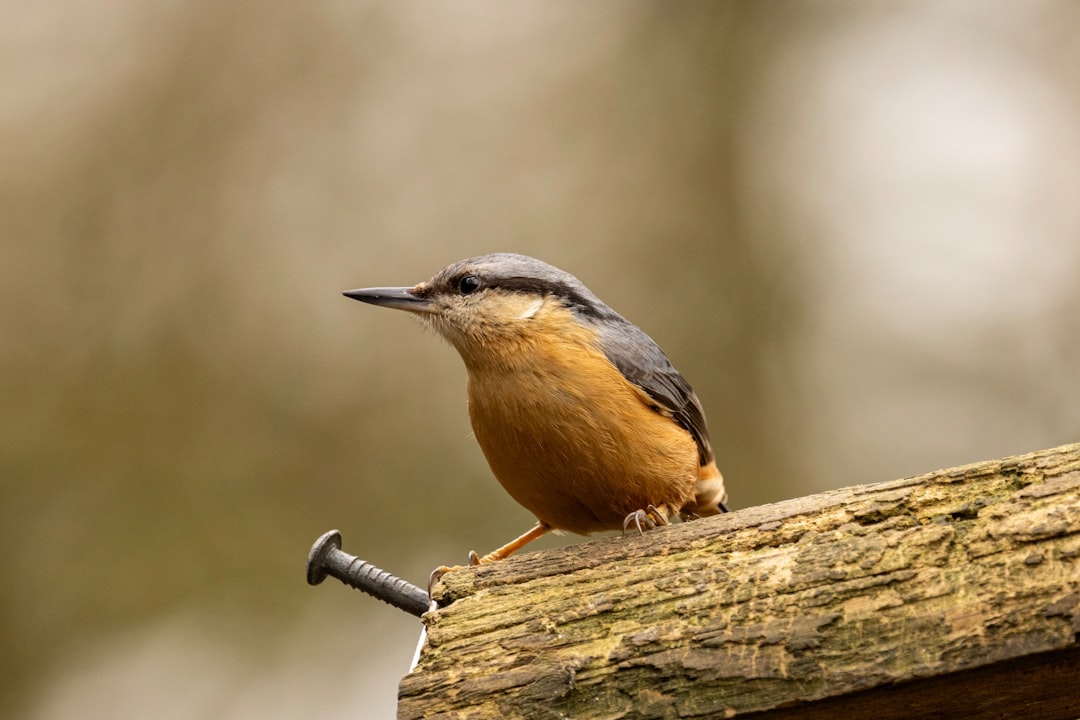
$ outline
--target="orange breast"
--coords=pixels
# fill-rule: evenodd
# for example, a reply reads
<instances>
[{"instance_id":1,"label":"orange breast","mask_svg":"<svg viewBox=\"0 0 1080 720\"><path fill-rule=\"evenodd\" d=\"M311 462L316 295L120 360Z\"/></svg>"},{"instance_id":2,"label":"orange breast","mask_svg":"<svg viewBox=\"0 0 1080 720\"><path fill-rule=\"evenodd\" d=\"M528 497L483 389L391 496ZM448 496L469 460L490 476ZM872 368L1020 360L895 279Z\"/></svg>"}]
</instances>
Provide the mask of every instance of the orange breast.
<instances>
[{"instance_id":1,"label":"orange breast","mask_svg":"<svg viewBox=\"0 0 1080 720\"><path fill-rule=\"evenodd\" d=\"M548 332L532 334L511 347L504 347L502 357L465 358L469 373L469 411L475 435L497 479L514 499L551 527L584 534L621 527L627 513L666 503L674 512L692 503L699 474L697 448L689 432L648 406L640 390L631 385L593 344L587 332L578 324L573 332Z\"/></svg>"}]
</instances>

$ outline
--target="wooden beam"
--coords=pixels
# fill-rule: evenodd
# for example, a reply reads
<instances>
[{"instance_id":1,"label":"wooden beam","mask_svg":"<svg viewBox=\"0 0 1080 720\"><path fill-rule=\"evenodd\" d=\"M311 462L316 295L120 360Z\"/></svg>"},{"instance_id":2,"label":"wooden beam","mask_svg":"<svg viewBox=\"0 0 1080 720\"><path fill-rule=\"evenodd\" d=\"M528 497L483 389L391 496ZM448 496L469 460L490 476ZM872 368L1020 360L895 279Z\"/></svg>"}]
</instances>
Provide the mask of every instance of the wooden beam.
<instances>
[{"instance_id":1,"label":"wooden beam","mask_svg":"<svg viewBox=\"0 0 1080 720\"><path fill-rule=\"evenodd\" d=\"M400 682L399 717L651 718L724 717L747 714L764 718L1070 718L1080 717L1080 443L1020 456L970 465L888 483L849 488L667 527L639 536L610 537L448 574L434 592L442 608L425 616L429 637L416 669Z\"/></svg>"}]
</instances>

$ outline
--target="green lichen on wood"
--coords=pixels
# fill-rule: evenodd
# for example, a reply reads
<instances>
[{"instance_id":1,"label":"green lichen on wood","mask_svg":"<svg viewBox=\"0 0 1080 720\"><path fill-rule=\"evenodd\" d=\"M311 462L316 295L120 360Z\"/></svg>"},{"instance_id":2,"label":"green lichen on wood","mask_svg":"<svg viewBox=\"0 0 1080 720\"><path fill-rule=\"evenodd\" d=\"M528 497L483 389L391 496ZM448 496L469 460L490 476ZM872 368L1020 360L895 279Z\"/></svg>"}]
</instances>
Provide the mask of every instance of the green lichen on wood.
<instances>
[{"instance_id":1,"label":"green lichen on wood","mask_svg":"<svg viewBox=\"0 0 1080 720\"><path fill-rule=\"evenodd\" d=\"M418 719L451 712L456 717L712 717L752 712L980 666L1073 646L1080 624L1080 444L881 484L849 488L666 528L639 537L612 537L450 573L435 591L444 608L427 616L429 638L417 668L401 682L399 716Z\"/></svg>"}]
</instances>

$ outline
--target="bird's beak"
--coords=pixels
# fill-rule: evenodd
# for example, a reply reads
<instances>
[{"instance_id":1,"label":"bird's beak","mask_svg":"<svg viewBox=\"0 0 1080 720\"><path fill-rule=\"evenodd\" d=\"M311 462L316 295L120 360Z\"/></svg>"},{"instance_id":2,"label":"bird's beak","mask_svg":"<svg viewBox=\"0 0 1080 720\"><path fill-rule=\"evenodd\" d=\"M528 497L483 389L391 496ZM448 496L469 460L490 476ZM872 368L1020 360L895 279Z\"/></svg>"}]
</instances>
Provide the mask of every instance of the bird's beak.
<instances>
[{"instance_id":1,"label":"bird's beak","mask_svg":"<svg viewBox=\"0 0 1080 720\"><path fill-rule=\"evenodd\" d=\"M363 302L384 307L409 311L416 313L432 313L437 311L434 305L428 298L418 296L415 292L416 288L406 287L383 287L381 288L366 288L346 291L342 292L344 296Z\"/></svg>"}]
</instances>

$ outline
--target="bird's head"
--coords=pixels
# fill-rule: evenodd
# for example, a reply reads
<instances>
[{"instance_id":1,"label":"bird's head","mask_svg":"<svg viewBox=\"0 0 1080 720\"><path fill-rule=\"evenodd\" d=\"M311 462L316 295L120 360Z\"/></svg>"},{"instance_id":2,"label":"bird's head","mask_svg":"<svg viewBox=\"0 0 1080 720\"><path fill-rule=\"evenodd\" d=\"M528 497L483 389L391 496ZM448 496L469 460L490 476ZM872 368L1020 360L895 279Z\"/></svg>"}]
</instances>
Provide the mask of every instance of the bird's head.
<instances>
[{"instance_id":1,"label":"bird's head","mask_svg":"<svg viewBox=\"0 0 1080 720\"><path fill-rule=\"evenodd\" d=\"M446 267L429 280L411 287L366 288L343 292L345 296L367 303L411 312L453 344L466 361L490 353L503 351L508 343L574 323L576 327L615 314L573 275L534 258L518 254L496 253L463 260Z\"/></svg>"}]
</instances>

